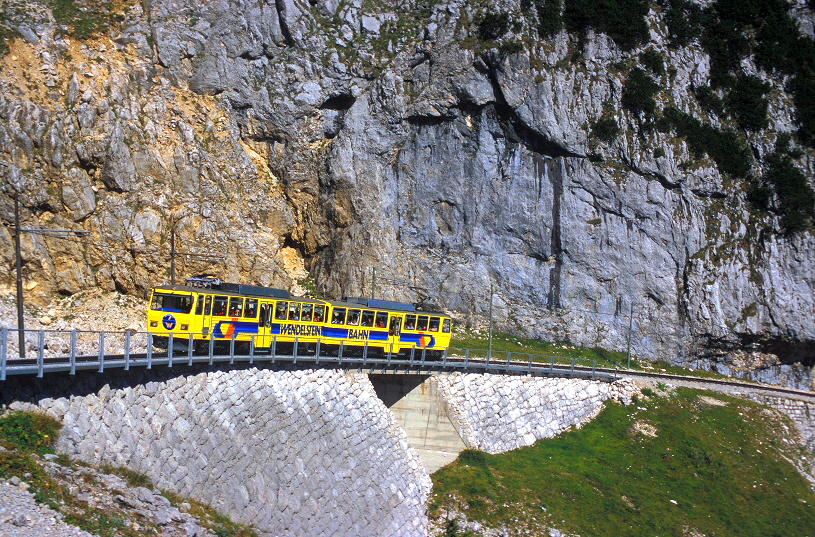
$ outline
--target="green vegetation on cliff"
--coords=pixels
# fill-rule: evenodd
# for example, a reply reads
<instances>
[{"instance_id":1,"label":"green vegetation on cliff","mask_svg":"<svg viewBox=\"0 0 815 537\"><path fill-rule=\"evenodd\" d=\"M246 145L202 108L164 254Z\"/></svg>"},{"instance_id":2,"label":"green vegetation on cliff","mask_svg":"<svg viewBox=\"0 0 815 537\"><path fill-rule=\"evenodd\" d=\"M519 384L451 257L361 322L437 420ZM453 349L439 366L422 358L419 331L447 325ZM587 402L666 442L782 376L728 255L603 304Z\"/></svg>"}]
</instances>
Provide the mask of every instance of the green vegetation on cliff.
<instances>
[{"instance_id":1,"label":"green vegetation on cliff","mask_svg":"<svg viewBox=\"0 0 815 537\"><path fill-rule=\"evenodd\" d=\"M787 421L757 404L717 394L681 388L669 393L643 389L643 398L628 406L611 403L595 419L582 428L499 456L465 450L456 462L434 473L430 509L433 516L444 517L446 513L464 512L470 521L477 521L488 527L510 527L514 534L541 534L547 526L588 537L615 535L623 537L707 535L745 537L812 535L815 524L815 494L789 461L799 457L799 449L785 442L782 432L791 427Z\"/></svg>"}]
</instances>

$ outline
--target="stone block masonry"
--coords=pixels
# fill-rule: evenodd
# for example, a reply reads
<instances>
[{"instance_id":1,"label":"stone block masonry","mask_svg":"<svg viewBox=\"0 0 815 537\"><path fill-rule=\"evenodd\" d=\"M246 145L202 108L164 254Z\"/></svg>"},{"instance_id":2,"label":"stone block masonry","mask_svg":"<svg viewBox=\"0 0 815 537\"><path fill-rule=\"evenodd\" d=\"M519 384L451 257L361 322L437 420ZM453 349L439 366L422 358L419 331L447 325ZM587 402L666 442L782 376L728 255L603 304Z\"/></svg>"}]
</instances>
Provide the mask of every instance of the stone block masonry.
<instances>
[{"instance_id":1,"label":"stone block masonry","mask_svg":"<svg viewBox=\"0 0 815 537\"><path fill-rule=\"evenodd\" d=\"M554 437L572 426L579 426L596 416L603 407L603 402L608 399L627 401L640 389L630 380L620 380L612 384L579 379L565 379L530 377L516 377L459 373L448 376L438 376L439 389L447 402L449 414L458 427L460 435L468 447L491 453L501 453L532 444L538 439Z\"/></svg>"},{"instance_id":2,"label":"stone block masonry","mask_svg":"<svg viewBox=\"0 0 815 537\"><path fill-rule=\"evenodd\" d=\"M275 371L252 369L226 371L203 371L183 376L168 376L165 372L129 371L130 377L106 375L108 381L96 389L94 376L83 375L75 379L59 378L46 389L31 382L3 392L4 404L10 400L35 402L64 421L57 450L93 464L123 465L149 476L156 485L204 501L242 522L253 524L266 535L295 536L424 536L427 532L426 503L432 483L393 416L376 395L366 375L327 370ZM56 397L58 392L75 394Z\"/></svg>"}]
</instances>

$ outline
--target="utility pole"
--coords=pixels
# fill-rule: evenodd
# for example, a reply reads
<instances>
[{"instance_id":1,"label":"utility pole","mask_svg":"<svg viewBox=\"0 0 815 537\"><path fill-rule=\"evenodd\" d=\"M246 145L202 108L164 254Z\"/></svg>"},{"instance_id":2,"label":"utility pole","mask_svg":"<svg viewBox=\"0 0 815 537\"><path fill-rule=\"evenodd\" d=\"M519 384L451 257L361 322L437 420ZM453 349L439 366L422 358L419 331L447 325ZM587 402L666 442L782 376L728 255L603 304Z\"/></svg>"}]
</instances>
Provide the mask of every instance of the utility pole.
<instances>
[{"instance_id":1,"label":"utility pole","mask_svg":"<svg viewBox=\"0 0 815 537\"><path fill-rule=\"evenodd\" d=\"M19 350L19 356L25 359L25 336L24 319L23 296L23 291L21 267L22 263L21 255L19 209L19 194L15 192L14 202L15 218L15 246L16 268L16 291L18 322Z\"/></svg>"},{"instance_id":2,"label":"utility pole","mask_svg":"<svg viewBox=\"0 0 815 537\"><path fill-rule=\"evenodd\" d=\"M489 312L489 332L488 355L488 362L491 358L492 347L493 329L493 302L494 288L494 284L491 283L490 291Z\"/></svg>"},{"instance_id":3,"label":"utility pole","mask_svg":"<svg viewBox=\"0 0 815 537\"><path fill-rule=\"evenodd\" d=\"M175 227L173 227L170 232L171 250L171 285L175 286Z\"/></svg>"},{"instance_id":4,"label":"utility pole","mask_svg":"<svg viewBox=\"0 0 815 537\"><path fill-rule=\"evenodd\" d=\"M50 234L62 238L66 238L69 236L87 236L90 232L86 230L54 229L26 228L20 228L19 203L19 193L15 192L14 200L15 220L15 246L16 268L17 303L18 323L19 345L19 356L25 359L25 338L24 315L24 301L23 296L22 273L21 269L22 263L20 237L22 232L36 233L41 234Z\"/></svg>"},{"instance_id":5,"label":"utility pole","mask_svg":"<svg viewBox=\"0 0 815 537\"><path fill-rule=\"evenodd\" d=\"M629 324L627 342L627 369L630 369L631 353L631 341L633 325L633 314L634 304L632 299L632 301L630 309Z\"/></svg>"}]
</instances>

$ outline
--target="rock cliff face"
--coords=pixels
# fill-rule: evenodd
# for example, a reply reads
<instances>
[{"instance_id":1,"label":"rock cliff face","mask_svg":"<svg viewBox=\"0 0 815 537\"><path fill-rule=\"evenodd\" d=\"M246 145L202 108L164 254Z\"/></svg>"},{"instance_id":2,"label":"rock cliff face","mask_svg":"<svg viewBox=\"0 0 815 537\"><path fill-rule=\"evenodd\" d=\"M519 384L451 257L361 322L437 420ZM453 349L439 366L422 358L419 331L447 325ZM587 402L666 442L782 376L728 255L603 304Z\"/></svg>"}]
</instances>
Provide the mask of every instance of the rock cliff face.
<instances>
[{"instance_id":1,"label":"rock cliff face","mask_svg":"<svg viewBox=\"0 0 815 537\"><path fill-rule=\"evenodd\" d=\"M811 389L815 347L815 242L810 227L786 234L780 214L757 211L748 199L751 179L767 175L780 134L794 131L807 111L795 109L790 76L769 71L749 53L735 65L740 74L764 82L769 121L759 127L732 130L742 145L745 171L723 173L722 155L658 121L670 106L714 129L737 129L739 115L707 113L700 88L714 87L713 102L733 102L712 80L715 64L699 38L677 46L669 27L669 1L649 6L644 40L623 49L603 31L557 32L541 38L544 2L506 2L339 1L209 2L152 0L143 4L115 3L113 16L95 21L95 1L73 11L10 1L3 14L7 48L0 69L0 169L7 179L0 197L0 218L13 223L13 192L20 192L24 222L33 227L80 227L91 230L91 239L75 242L24 234L25 278L31 294L72 293L94 285L136 293L169 278L169 231L176 230L179 257L179 275L211 274L244 282L289 287L301 279L290 270L301 257L320 291L329 296L369 293L372 267L378 267L377 292L385 298L426 302L476 320L486 315L492 283L498 322L508 330L585 345L625 349L630 336L633 355L730 371ZM632 80L639 64L650 65L656 113L649 113L646 101L632 103ZM13 238L8 225L0 233L3 285L13 285ZM793 165L811 186L815 153L806 144L794 147ZM811 43L813 13L802 0L788 10ZM601 119L614 119L610 135L598 135ZM644 60L646 51L659 53L659 66ZM91 20L97 32L82 33Z\"/></svg>"}]
</instances>

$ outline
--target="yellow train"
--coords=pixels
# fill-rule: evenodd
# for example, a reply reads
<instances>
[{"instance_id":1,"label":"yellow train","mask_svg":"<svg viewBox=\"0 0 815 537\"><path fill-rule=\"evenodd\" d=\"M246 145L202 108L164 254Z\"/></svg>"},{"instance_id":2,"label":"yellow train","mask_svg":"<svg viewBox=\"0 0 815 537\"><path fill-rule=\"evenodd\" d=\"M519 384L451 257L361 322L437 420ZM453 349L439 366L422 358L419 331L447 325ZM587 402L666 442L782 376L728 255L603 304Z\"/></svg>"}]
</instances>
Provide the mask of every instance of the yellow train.
<instances>
[{"instance_id":1,"label":"yellow train","mask_svg":"<svg viewBox=\"0 0 815 537\"><path fill-rule=\"evenodd\" d=\"M153 334L154 344L162 349L167 347L169 335L173 335L173 350L187 350L191 334L195 352L207 352L210 344L222 350L234 340L237 353L246 353L251 342L255 350L286 354L293 351L296 343L298 354L314 353L319 342L321 356L335 353L342 347L344 355L360 354L365 347L368 353L398 354L406 356L418 349L439 356L450 344L452 322L450 317L442 313L419 311L411 304L360 298L346 298L341 301L331 301L292 296L287 290L222 282L208 278L187 278L186 285L162 286L152 288L147 320L147 331Z\"/></svg>"}]
</instances>

